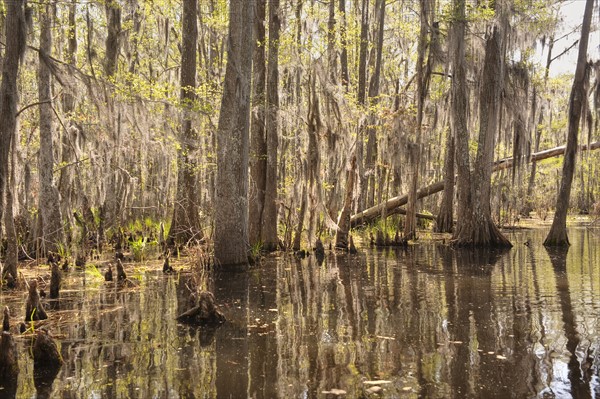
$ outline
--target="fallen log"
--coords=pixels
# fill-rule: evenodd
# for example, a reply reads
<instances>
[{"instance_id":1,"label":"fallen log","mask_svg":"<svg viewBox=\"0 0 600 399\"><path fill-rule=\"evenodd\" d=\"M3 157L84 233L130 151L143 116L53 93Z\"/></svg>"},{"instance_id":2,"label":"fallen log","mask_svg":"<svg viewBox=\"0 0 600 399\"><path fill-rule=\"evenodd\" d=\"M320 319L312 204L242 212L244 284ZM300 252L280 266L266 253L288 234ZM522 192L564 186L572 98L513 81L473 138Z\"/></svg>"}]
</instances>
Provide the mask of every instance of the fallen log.
<instances>
[{"instance_id":1,"label":"fallen log","mask_svg":"<svg viewBox=\"0 0 600 399\"><path fill-rule=\"evenodd\" d=\"M381 216L383 210L385 209L387 216L394 213L399 213L406 214L405 210L399 212L394 210L406 204L408 200L408 194L391 198L385 202L359 212L351 217L351 227L355 227L373 220ZM564 153L566 146L561 146L531 154L528 162L538 161L562 155ZM444 189L444 182L441 181L422 188L417 191L417 198L418 200L441 191ZM502 159L495 162L493 168L494 172L512 167L514 160L512 157ZM589 149L591 151L600 148L600 142L595 142L590 144ZM579 147L582 152L588 150L588 145L583 145Z\"/></svg>"}]
</instances>

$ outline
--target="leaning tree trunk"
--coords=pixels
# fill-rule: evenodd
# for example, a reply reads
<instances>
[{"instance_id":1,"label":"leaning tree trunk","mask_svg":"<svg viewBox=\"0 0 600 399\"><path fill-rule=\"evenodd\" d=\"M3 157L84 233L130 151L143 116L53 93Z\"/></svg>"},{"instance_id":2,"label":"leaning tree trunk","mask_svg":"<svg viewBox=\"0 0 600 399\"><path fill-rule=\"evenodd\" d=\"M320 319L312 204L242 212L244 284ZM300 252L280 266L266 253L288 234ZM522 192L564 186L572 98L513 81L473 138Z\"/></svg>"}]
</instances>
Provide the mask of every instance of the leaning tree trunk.
<instances>
[{"instance_id":1,"label":"leaning tree trunk","mask_svg":"<svg viewBox=\"0 0 600 399\"><path fill-rule=\"evenodd\" d=\"M278 62L279 52L280 21L279 16L280 11L279 0L269 0L269 30L268 53L267 96L266 133L267 155L265 193L261 232L264 250L275 251L278 245L277 224L277 200L278 178L277 174L278 142L279 88L279 66Z\"/></svg>"},{"instance_id":2,"label":"leaning tree trunk","mask_svg":"<svg viewBox=\"0 0 600 399\"><path fill-rule=\"evenodd\" d=\"M552 225L549 233L544 242L544 246L566 246L570 245L567 233L566 224L567 214L576 159L576 154L578 143L578 138L579 126L586 94L584 89L586 76L587 60L587 52L594 0L587 0L584 14L576 69L569 104L568 135L560 187L556 203L556 209Z\"/></svg>"},{"instance_id":3,"label":"leaning tree trunk","mask_svg":"<svg viewBox=\"0 0 600 399\"><path fill-rule=\"evenodd\" d=\"M199 217L197 184L196 171L196 157L195 150L199 142L198 134L192 126L192 119L195 100L196 78L196 46L198 33L197 24L197 0L183 0L181 66L180 84L181 88L180 96L182 108L182 124L179 142L180 146L177 155L178 177L176 195L171 226L167 242L171 243L186 244L193 240L198 240L203 237Z\"/></svg>"},{"instance_id":4,"label":"leaning tree trunk","mask_svg":"<svg viewBox=\"0 0 600 399\"><path fill-rule=\"evenodd\" d=\"M250 245L258 244L261 240L262 221L265 199L267 156L267 147L265 131L265 95L266 83L265 28L266 0L257 0L254 25L254 40L252 94L252 99L250 151L250 186L249 193L250 197L249 206L249 239Z\"/></svg>"},{"instance_id":5,"label":"leaning tree trunk","mask_svg":"<svg viewBox=\"0 0 600 399\"><path fill-rule=\"evenodd\" d=\"M64 234L58 189L55 184L53 175L54 165L54 125L53 121L54 117L51 90L51 72L47 63L52 49L52 13L51 6L45 5L45 12L41 13L38 84L39 102L39 129L40 133L39 168L39 179L40 183L39 204L43 237L42 250L56 252L64 242Z\"/></svg>"},{"instance_id":6,"label":"leaning tree trunk","mask_svg":"<svg viewBox=\"0 0 600 399\"><path fill-rule=\"evenodd\" d=\"M249 244L248 235L248 171L249 149L249 119L253 40L252 30L254 14L254 2L243 0L231 0L229 15L229 33L226 69L217 136L217 163L215 221L215 262L220 266L247 265Z\"/></svg>"},{"instance_id":7,"label":"leaning tree trunk","mask_svg":"<svg viewBox=\"0 0 600 399\"><path fill-rule=\"evenodd\" d=\"M0 235L3 229L1 225L4 221L4 229L6 230L9 247L7 252L3 278L10 274L16 281L17 277L17 268L16 237L12 212L12 189L10 181L10 151L15 147L16 135L16 122L18 98L17 81L20 63L26 47L26 28L24 4L24 0L5 0L6 26L6 31L12 33L7 35L2 70L2 80L0 86Z\"/></svg>"}]
</instances>

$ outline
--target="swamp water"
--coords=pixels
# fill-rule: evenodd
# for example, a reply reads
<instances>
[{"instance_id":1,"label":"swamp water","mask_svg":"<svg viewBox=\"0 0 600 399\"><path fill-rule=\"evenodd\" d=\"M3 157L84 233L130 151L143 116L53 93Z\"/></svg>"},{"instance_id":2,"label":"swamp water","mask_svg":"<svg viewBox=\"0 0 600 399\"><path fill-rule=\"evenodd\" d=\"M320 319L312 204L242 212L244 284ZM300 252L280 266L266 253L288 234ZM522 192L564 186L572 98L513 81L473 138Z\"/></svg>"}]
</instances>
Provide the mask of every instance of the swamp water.
<instances>
[{"instance_id":1,"label":"swamp water","mask_svg":"<svg viewBox=\"0 0 600 399\"><path fill-rule=\"evenodd\" d=\"M246 274L221 274L211 283L216 299L228 321L213 333L175 323L175 317L186 309L186 274L166 276L156 270L139 272L140 287L121 289L83 272L69 272L63 283L59 311L50 310L47 325L59 341L65 363L51 386L36 392L28 339L18 338L20 372L16 397L91 398L320 398L346 392L344 397L425 398L583 398L600 397L600 231L570 228L571 246L567 254L546 251L542 245L546 230L528 230L507 233L515 246L506 252L468 252L423 242L406 250L364 249L356 256L327 254L320 266L313 257L299 261L290 255L269 258ZM10 307L13 323L23 320L25 296L4 291L0 296L0 305ZM125 265L130 277L136 265ZM50 276L46 266L39 275Z\"/></svg>"}]
</instances>

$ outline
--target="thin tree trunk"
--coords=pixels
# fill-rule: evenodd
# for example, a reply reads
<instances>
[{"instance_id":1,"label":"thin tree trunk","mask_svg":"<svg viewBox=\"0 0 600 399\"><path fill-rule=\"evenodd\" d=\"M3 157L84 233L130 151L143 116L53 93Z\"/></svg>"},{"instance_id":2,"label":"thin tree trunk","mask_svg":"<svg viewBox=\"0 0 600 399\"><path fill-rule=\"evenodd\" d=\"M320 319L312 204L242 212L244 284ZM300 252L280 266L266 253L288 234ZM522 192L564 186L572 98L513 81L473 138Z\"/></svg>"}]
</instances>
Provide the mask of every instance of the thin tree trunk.
<instances>
[{"instance_id":1,"label":"thin tree trunk","mask_svg":"<svg viewBox=\"0 0 600 399\"><path fill-rule=\"evenodd\" d=\"M59 194L54 182L53 172L54 168L54 116L51 89L51 74L47 62L52 50L52 17L53 13L50 5L45 5L45 12L41 13L40 34L39 68L38 72L39 116L40 147L38 160L39 164L39 179L40 183L39 206L42 226L43 238L42 250L56 252L64 242L64 232L62 224Z\"/></svg>"},{"instance_id":2,"label":"thin tree trunk","mask_svg":"<svg viewBox=\"0 0 600 399\"><path fill-rule=\"evenodd\" d=\"M369 125L367 129L367 145L364 163L364 173L368 175L367 183L363 185L363 191L362 196L366 198L366 202L367 206L372 206L375 201L376 170L378 147L375 123L376 118L373 112L371 112ZM369 82L369 89L368 96L369 104L372 110L379 102L380 80L382 67L383 45L385 18L385 0L377 0L375 9L378 14L377 37L377 43L374 70Z\"/></svg>"},{"instance_id":3,"label":"thin tree trunk","mask_svg":"<svg viewBox=\"0 0 600 399\"><path fill-rule=\"evenodd\" d=\"M549 233L544 243L545 246L566 246L570 245L567 233L566 222L567 214L576 159L576 152L578 144L578 136L583 104L586 93L584 89L585 84L587 63L587 52L591 22L594 0L587 0L583 20L577 63L569 104L568 135L561 181L556 203L556 209L552 225Z\"/></svg>"},{"instance_id":4,"label":"thin tree trunk","mask_svg":"<svg viewBox=\"0 0 600 399\"><path fill-rule=\"evenodd\" d=\"M62 96L63 109L68 119L67 128L63 132L61 142L61 164L68 165L74 162L77 156L75 151L79 132L73 121L73 112L75 109L75 97L70 90L66 90ZM72 213L75 190L73 186L74 173L72 167L65 167L61 169L58 183L58 187L61 198L61 211L65 221L65 230L68 236L67 241L72 237L72 228L73 222ZM69 65L74 67L76 65L77 43L76 14L76 0L72 0L69 6L67 35L68 37L68 45L66 55L66 61Z\"/></svg>"},{"instance_id":5,"label":"thin tree trunk","mask_svg":"<svg viewBox=\"0 0 600 399\"><path fill-rule=\"evenodd\" d=\"M341 51L340 55L341 71L341 76L342 84L347 92L349 85L348 58L347 45L347 29L346 6L346 0L339 0L339 10L342 21L340 25Z\"/></svg>"},{"instance_id":6,"label":"thin tree trunk","mask_svg":"<svg viewBox=\"0 0 600 399\"><path fill-rule=\"evenodd\" d=\"M249 120L253 40L252 29L254 18L254 2L243 0L230 0L229 23L228 55L217 137L217 167L215 221L215 242L214 247L216 264L222 267L239 265L243 267L247 266L249 245L248 234L248 169L249 147Z\"/></svg>"},{"instance_id":7,"label":"thin tree trunk","mask_svg":"<svg viewBox=\"0 0 600 399\"><path fill-rule=\"evenodd\" d=\"M335 243L335 248L348 249L348 238L350 227L350 219L352 207L352 203L356 169L356 157L353 156L348 167L346 175L346 182L345 197L343 207L338 219L338 228L336 232Z\"/></svg>"},{"instance_id":8,"label":"thin tree trunk","mask_svg":"<svg viewBox=\"0 0 600 399\"><path fill-rule=\"evenodd\" d=\"M369 15L369 0L362 0L361 17L360 15L361 25L359 48L358 77L357 98L358 104L364 107L366 104L366 86L368 41ZM364 209L366 206L366 200L367 184L364 165L365 164L364 147L365 126L362 124L357 127L357 148L356 152L359 175L357 205L358 209Z\"/></svg>"},{"instance_id":9,"label":"thin tree trunk","mask_svg":"<svg viewBox=\"0 0 600 399\"><path fill-rule=\"evenodd\" d=\"M267 157L267 150L265 116L265 95L266 73L265 42L266 42L265 29L266 0L257 0L255 12L256 18L254 22L254 43L252 93L251 132L250 151L250 185L249 218L249 240L251 246L261 242L263 212L265 200Z\"/></svg>"},{"instance_id":10,"label":"thin tree trunk","mask_svg":"<svg viewBox=\"0 0 600 399\"><path fill-rule=\"evenodd\" d=\"M427 35L429 28L430 19L433 20L433 11L435 7L435 1L425 0L420 0L420 32L417 53L417 99L416 134L415 145L409 149L409 158L411 162L411 174L409 182L409 197L406 210L407 212L404 228L404 240L411 240L416 238L416 194L418 186L420 162L421 158L421 149L424 107L428 89L428 84L430 72L431 54L428 59L428 65L425 65L425 55L428 46L427 41ZM428 16L432 14L431 18Z\"/></svg>"},{"instance_id":11,"label":"thin tree trunk","mask_svg":"<svg viewBox=\"0 0 600 399\"><path fill-rule=\"evenodd\" d=\"M4 228L8 245L3 276L4 279L9 273L16 281L17 277L17 267L16 238L12 208L13 204L12 185L10 177L11 169L10 154L15 146L16 136L16 122L18 98L17 85L20 63L26 47L26 30L24 0L5 0L6 24L6 31L12 33L6 36L6 43L3 61L2 74L2 80L0 86L0 223L4 222ZM3 227L0 225L0 236L2 233Z\"/></svg>"},{"instance_id":12,"label":"thin tree trunk","mask_svg":"<svg viewBox=\"0 0 600 399\"><path fill-rule=\"evenodd\" d=\"M266 177L264 207L262 221L262 238L264 249L271 251L276 250L278 245L277 224L277 202L278 178L277 173L279 116L279 65L278 61L279 53L280 22L279 15L280 9L279 0L269 0L269 36L268 49L267 94L266 134L267 154Z\"/></svg>"},{"instance_id":13,"label":"thin tree trunk","mask_svg":"<svg viewBox=\"0 0 600 399\"><path fill-rule=\"evenodd\" d=\"M455 152L454 137L453 131L451 130L447 133L446 146L446 151L444 163L444 191L439 213L436 219L435 231L450 233L453 231L453 222L454 182L455 178L454 165Z\"/></svg>"},{"instance_id":14,"label":"thin tree trunk","mask_svg":"<svg viewBox=\"0 0 600 399\"><path fill-rule=\"evenodd\" d=\"M196 49L198 32L197 25L197 0L183 0L182 27L181 65L180 82L180 99L182 108L181 123L181 130L179 140L180 147L177 153L177 164L178 168L177 187L172 221L167 242L174 244L186 244L193 240L198 240L202 238L201 224L199 218L199 208L197 202L199 198L196 186L196 156L195 151L199 143L199 138L197 132L192 126L193 111L196 99L195 91L196 87Z\"/></svg>"}]
</instances>

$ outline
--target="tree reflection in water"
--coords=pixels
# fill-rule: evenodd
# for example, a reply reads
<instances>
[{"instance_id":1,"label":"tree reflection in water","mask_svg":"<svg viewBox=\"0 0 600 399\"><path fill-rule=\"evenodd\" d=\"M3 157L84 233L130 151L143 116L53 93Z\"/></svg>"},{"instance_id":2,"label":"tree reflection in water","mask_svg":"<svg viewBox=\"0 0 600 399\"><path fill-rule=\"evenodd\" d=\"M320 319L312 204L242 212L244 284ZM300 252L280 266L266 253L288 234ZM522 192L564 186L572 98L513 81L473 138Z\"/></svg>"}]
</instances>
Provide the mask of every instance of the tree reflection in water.
<instances>
[{"instance_id":1,"label":"tree reflection in water","mask_svg":"<svg viewBox=\"0 0 600 399\"><path fill-rule=\"evenodd\" d=\"M164 277L159 271L143 274L139 289L121 289L73 272L66 280L58 314L73 320L51 331L61 338L61 351L65 363L47 393L47 384L40 396L60 397L161 398L191 398L242 397L265 398L322 397L334 389L344 390L350 398L367 397L368 381L378 380L384 397L470 398L543 397L599 397L600 295L600 237L584 229L570 231L573 245L567 254L546 252L541 245L545 231L512 232L511 242L530 242L529 246L518 244L508 252L454 250L446 246L422 244L403 250L366 250L357 255L328 253L321 264L312 257L301 260L285 255L266 259L247 274L223 273L206 282L228 320L220 329L211 331L177 324L174 318L188 307L188 275ZM24 340L18 338L20 371L16 397L34 397L36 390L32 363ZM13 314L22 314L23 297L2 298Z\"/></svg>"}]
</instances>

